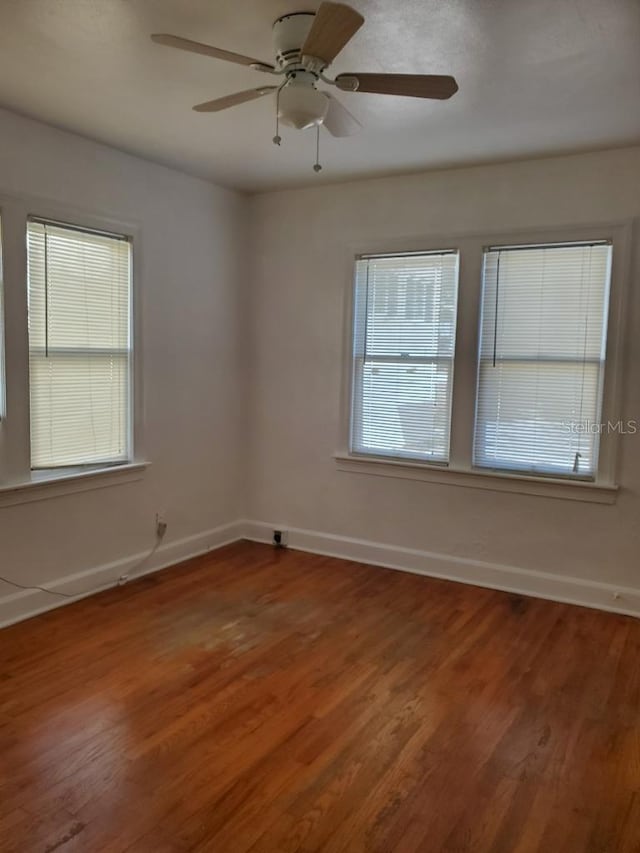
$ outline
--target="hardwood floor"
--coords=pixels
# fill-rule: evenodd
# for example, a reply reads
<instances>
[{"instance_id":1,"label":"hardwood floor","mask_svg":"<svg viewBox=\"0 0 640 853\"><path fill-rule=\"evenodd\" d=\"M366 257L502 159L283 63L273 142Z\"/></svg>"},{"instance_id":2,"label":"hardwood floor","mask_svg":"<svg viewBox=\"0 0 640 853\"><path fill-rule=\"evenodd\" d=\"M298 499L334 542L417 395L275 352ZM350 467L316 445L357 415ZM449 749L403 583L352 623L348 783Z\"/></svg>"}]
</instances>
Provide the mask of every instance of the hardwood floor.
<instances>
[{"instance_id":1,"label":"hardwood floor","mask_svg":"<svg viewBox=\"0 0 640 853\"><path fill-rule=\"evenodd\" d=\"M0 631L0 850L4 853L65 853L215 851L219 853L287 853L291 851L419 853L629 853L640 849L640 622L633 619L249 543L240 544Z\"/></svg>"}]
</instances>

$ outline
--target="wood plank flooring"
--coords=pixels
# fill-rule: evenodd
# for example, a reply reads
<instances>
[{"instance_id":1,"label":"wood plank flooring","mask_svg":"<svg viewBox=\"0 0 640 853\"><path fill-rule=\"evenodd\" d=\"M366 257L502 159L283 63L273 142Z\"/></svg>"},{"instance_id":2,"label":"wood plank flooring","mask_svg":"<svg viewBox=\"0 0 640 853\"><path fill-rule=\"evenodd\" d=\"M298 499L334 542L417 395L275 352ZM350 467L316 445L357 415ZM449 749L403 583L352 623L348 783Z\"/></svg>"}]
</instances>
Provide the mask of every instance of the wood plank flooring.
<instances>
[{"instance_id":1,"label":"wood plank flooring","mask_svg":"<svg viewBox=\"0 0 640 853\"><path fill-rule=\"evenodd\" d=\"M635 853L640 850L640 622L633 619L249 543L239 543L193 561L0 631L0 850L4 853L181 853L185 851L284 853L299 851L402 853Z\"/></svg>"}]
</instances>

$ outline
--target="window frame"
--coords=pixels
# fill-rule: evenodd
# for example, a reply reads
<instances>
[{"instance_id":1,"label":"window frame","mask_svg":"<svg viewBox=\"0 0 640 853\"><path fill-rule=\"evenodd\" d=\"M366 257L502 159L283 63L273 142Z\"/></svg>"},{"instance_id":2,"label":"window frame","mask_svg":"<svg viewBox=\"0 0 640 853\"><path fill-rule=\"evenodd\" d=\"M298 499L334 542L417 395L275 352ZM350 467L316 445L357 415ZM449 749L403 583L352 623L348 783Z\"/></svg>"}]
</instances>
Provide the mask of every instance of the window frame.
<instances>
[{"instance_id":1,"label":"window frame","mask_svg":"<svg viewBox=\"0 0 640 853\"><path fill-rule=\"evenodd\" d=\"M90 229L73 223L50 220L30 214L27 221L27 229L33 224L46 226L81 234L103 236L126 244L128 252L128 267L129 275L127 299L127 326L128 346L118 354L126 356L127 393L126 398L126 451L124 456L117 458L106 458L98 462L90 462L78 460L70 464L47 466L34 465L32 448L30 448L32 477L48 478L55 472L70 473L118 466L131 463L134 454L133 441L133 402L135 397L132 386L134 378L133 373L133 240L127 235L95 229ZM88 347L75 347L66 351L76 355L90 357L98 352ZM29 301L30 282L29 277L29 233L27 233L27 296ZM49 357L54 358L60 354L55 346L49 346ZM30 359L33 358L34 349L30 341ZM108 353L115 353L116 349L110 349ZM30 386L30 400L32 395L32 390Z\"/></svg>"},{"instance_id":2,"label":"window frame","mask_svg":"<svg viewBox=\"0 0 640 853\"><path fill-rule=\"evenodd\" d=\"M571 473L564 471L543 470L516 466L482 464L476 460L480 454L478 446L478 429L480 418L480 388L483 369L489 359L482 357L482 330L486 305L484 290L486 285L487 257L492 252L530 250L552 251L558 249L574 247L605 246L610 250L606 272L607 277L604 289L604 315L607 319L604 331L606 339L608 333L611 298L611 263L613 256L613 246L610 240L579 242L573 241L526 245L490 246L483 247L483 265L481 294L483 302L480 308L478 327L478 351L472 458L474 468L485 471L537 477L579 481L595 482L599 469L601 434L596 435L594 446L594 454L597 465L595 472ZM583 365L588 362L597 365L600 374L597 383L596 404L600 409L600 418L602 418L604 381L607 373L606 349L604 358L581 360L564 359L565 363ZM510 359L494 355L494 363L502 361L520 362L521 364L538 365L546 359L538 357L513 355ZM563 359L556 359L556 365Z\"/></svg>"},{"instance_id":3,"label":"window frame","mask_svg":"<svg viewBox=\"0 0 640 853\"><path fill-rule=\"evenodd\" d=\"M499 245L547 244L606 240L612 243L611 282L602 404L602 422L617 421L622 417L622 382L626 308L630 270L632 221L627 220L582 224L535 227L510 231L464 232L375 241L350 245L345 252L345 275L343 361L338 443L334 456L338 469L345 472L385 476L485 489L604 503L615 503L617 491L619 433L601 434L597 476L594 481L484 469L473 465L473 437L475 418L482 290L483 253L487 247ZM449 464L351 453L349 449L352 392L352 333L354 318L355 262L360 255L437 251L445 245L459 252L458 303L452 405Z\"/></svg>"},{"instance_id":4,"label":"window frame","mask_svg":"<svg viewBox=\"0 0 640 853\"><path fill-rule=\"evenodd\" d=\"M140 283L142 274L142 247L141 230L136 223L31 196L16 196L0 193L0 215L3 229L5 382L3 388L6 401L5 416L0 423L0 505L68 493L89 488L100 486L100 482L113 483L140 475L147 464L144 453L142 358L142 312ZM130 328L131 336L129 409L130 452L127 460L96 465L80 465L51 469L31 470L27 252L27 226L30 219L51 221L66 226L125 237L131 244L131 271Z\"/></svg>"},{"instance_id":5,"label":"window frame","mask_svg":"<svg viewBox=\"0 0 640 853\"><path fill-rule=\"evenodd\" d=\"M358 318L356 308L357 274L357 262L379 258L434 256L450 255L455 257L455 297L456 325L454 329L454 336L457 329L457 314L459 298L459 272L460 256L457 249L441 248L441 249L417 252L400 252L380 254L361 254L356 257L354 263L353 304L351 323L351 370L350 421L348 445L350 454L360 457L423 462L420 458L411 454L375 453L364 450L360 451L353 449L356 443L358 403L356 389L361 389L364 368L367 362L366 351L362 356L356 355L356 339L358 319L365 329L367 324L366 318ZM455 374L455 347L457 342L454 337L454 351L451 357L435 355L427 359L432 362L445 361L451 365L449 411L448 415L449 425L449 446L450 441L453 393ZM446 459L423 460L427 464L440 467L447 466L450 458L450 445ZM427 363L425 358L410 357L406 359L394 359L396 364ZM358 369L358 362L362 362L362 368ZM361 392L359 396L362 401Z\"/></svg>"}]
</instances>

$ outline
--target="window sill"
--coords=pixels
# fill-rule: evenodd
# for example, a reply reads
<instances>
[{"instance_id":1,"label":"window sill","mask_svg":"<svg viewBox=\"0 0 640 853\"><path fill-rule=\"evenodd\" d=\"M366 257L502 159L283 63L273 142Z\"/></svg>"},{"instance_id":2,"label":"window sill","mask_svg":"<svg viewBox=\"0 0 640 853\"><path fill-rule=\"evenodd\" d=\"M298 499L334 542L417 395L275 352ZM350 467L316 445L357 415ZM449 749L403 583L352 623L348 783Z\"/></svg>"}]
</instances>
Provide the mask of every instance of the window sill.
<instances>
[{"instance_id":1,"label":"window sill","mask_svg":"<svg viewBox=\"0 0 640 853\"><path fill-rule=\"evenodd\" d=\"M76 469L72 471L35 472L31 481L4 485L0 485L0 508L26 503L133 482L141 480L149 462L132 462L119 465L85 469Z\"/></svg>"},{"instance_id":2,"label":"window sill","mask_svg":"<svg viewBox=\"0 0 640 853\"><path fill-rule=\"evenodd\" d=\"M337 452L334 456L338 470L346 472L383 476L495 491L523 494L604 504L615 504L619 490L618 486L597 484L592 482L509 474L490 471L466 470L390 458L351 455L344 452Z\"/></svg>"}]
</instances>

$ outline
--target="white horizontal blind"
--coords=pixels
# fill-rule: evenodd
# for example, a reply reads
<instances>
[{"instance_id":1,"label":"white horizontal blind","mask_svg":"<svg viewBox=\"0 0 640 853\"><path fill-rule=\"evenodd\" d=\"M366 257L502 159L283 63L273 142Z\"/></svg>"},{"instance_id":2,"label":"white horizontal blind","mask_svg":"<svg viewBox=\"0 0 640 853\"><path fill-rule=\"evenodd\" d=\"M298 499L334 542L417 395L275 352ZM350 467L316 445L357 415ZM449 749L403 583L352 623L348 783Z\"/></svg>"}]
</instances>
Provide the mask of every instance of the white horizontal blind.
<instances>
[{"instance_id":1,"label":"white horizontal blind","mask_svg":"<svg viewBox=\"0 0 640 853\"><path fill-rule=\"evenodd\" d=\"M131 247L127 238L31 219L27 228L31 431L31 463L33 469L115 463L129 458L131 332Z\"/></svg>"},{"instance_id":2,"label":"white horizontal blind","mask_svg":"<svg viewBox=\"0 0 640 853\"><path fill-rule=\"evenodd\" d=\"M456 323L458 268L458 253L446 252L363 257L356 262L351 450L356 453L414 458L423 461L448 462Z\"/></svg>"},{"instance_id":3,"label":"white horizontal blind","mask_svg":"<svg viewBox=\"0 0 640 853\"><path fill-rule=\"evenodd\" d=\"M599 422L601 416L611 264L611 246L604 242L593 244L572 244L545 246L493 248L485 251L474 450L474 464L480 467L581 478L595 478L597 467Z\"/></svg>"}]
</instances>

